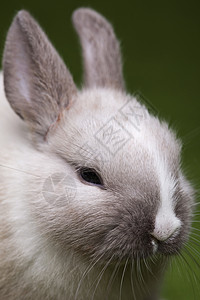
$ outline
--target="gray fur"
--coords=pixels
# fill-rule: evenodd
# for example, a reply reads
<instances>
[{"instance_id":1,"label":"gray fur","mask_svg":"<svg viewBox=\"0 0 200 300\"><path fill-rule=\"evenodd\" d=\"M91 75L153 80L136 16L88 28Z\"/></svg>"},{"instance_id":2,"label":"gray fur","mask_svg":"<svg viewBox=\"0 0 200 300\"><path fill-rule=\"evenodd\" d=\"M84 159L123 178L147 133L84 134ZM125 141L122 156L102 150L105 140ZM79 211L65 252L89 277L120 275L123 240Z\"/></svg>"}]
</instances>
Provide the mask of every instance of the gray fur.
<instances>
[{"instance_id":1,"label":"gray fur","mask_svg":"<svg viewBox=\"0 0 200 300\"><path fill-rule=\"evenodd\" d=\"M112 27L108 21L103 17L94 11L90 9L85 8L81 8L76 10L73 15L73 22L76 30L80 38L81 43L83 52L84 66L84 82L87 87L110 87L124 90L124 82L122 74L122 67L120 49L119 43L116 38Z\"/></svg>"},{"instance_id":2,"label":"gray fur","mask_svg":"<svg viewBox=\"0 0 200 300\"><path fill-rule=\"evenodd\" d=\"M50 125L56 121L60 112L69 105L69 102L72 101L74 94L76 94L76 89L71 76L64 63L51 44L45 34L27 11L20 11L15 18L8 32L4 54L3 63L5 90L8 100L16 113L26 120L34 131L44 137L47 132Z\"/></svg>"}]
</instances>

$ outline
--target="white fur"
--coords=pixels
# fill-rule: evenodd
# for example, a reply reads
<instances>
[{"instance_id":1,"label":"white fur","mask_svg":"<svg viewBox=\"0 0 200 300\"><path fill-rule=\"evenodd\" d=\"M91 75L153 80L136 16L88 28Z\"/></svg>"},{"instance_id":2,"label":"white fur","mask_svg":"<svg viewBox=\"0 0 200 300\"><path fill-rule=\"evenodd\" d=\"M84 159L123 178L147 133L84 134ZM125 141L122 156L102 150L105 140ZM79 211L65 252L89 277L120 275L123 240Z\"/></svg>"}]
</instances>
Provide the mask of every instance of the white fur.
<instances>
[{"instance_id":1,"label":"white fur","mask_svg":"<svg viewBox=\"0 0 200 300\"><path fill-rule=\"evenodd\" d=\"M164 164L162 159L160 158L156 165L160 180L160 185L161 201L155 220L155 226L154 230L152 234L156 239L160 241L164 241L171 237L175 232L177 233L181 226L181 222L176 216L174 211L176 199L174 198L174 194L177 181L173 176L170 176L170 172L167 167L167 164Z\"/></svg>"}]
</instances>

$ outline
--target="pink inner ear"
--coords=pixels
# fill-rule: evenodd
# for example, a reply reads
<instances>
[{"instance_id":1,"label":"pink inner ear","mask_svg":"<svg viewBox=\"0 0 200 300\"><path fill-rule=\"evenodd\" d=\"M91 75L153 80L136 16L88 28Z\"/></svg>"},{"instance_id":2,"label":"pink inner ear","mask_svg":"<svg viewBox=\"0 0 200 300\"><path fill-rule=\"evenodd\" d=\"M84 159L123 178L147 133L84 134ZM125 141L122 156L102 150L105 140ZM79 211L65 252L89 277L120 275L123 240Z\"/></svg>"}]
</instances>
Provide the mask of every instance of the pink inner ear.
<instances>
[{"instance_id":1,"label":"pink inner ear","mask_svg":"<svg viewBox=\"0 0 200 300\"><path fill-rule=\"evenodd\" d=\"M18 72L17 76L19 79L19 87L20 93L26 101L30 103L31 102L29 89L27 81L25 78L24 72Z\"/></svg>"},{"instance_id":2,"label":"pink inner ear","mask_svg":"<svg viewBox=\"0 0 200 300\"><path fill-rule=\"evenodd\" d=\"M16 75L18 79L18 88L19 92L26 101L30 103L31 102L30 91L29 79L30 75L30 66L29 59L28 59L26 51L25 51L27 47L24 48L20 46L20 43L18 47L18 53L15 61L16 67L15 65Z\"/></svg>"},{"instance_id":3,"label":"pink inner ear","mask_svg":"<svg viewBox=\"0 0 200 300\"><path fill-rule=\"evenodd\" d=\"M94 58L93 51L91 43L87 43L87 42L83 40L84 46L85 56L88 62L88 64L92 65L94 62Z\"/></svg>"}]
</instances>

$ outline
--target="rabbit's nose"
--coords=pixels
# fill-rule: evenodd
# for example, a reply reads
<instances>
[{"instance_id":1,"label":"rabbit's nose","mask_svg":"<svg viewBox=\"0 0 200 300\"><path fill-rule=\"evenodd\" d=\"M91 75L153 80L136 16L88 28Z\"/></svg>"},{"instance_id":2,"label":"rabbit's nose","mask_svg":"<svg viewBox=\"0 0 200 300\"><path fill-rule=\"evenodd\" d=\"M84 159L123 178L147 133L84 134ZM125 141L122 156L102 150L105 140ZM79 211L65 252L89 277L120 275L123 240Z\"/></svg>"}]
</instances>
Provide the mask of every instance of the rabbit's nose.
<instances>
[{"instance_id":1,"label":"rabbit's nose","mask_svg":"<svg viewBox=\"0 0 200 300\"><path fill-rule=\"evenodd\" d=\"M174 213L170 213L172 214L160 214L156 216L155 222L155 226L153 231L151 234L156 240L161 241L165 241L171 237L171 238L176 236L178 233L181 227L181 221L176 217Z\"/></svg>"}]
</instances>

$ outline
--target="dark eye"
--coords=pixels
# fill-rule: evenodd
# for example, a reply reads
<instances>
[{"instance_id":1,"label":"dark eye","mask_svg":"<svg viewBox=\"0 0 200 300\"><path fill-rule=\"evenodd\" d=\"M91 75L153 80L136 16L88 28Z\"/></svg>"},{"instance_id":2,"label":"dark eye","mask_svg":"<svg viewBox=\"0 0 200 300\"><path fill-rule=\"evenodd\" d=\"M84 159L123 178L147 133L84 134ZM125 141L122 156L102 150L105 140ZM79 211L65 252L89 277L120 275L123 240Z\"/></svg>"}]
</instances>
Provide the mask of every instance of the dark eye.
<instances>
[{"instance_id":1,"label":"dark eye","mask_svg":"<svg viewBox=\"0 0 200 300\"><path fill-rule=\"evenodd\" d=\"M82 180L86 182L94 185L103 186L103 181L101 177L97 172L97 171L91 168L89 168L83 167L78 170L79 174L79 176L80 176Z\"/></svg>"}]
</instances>

